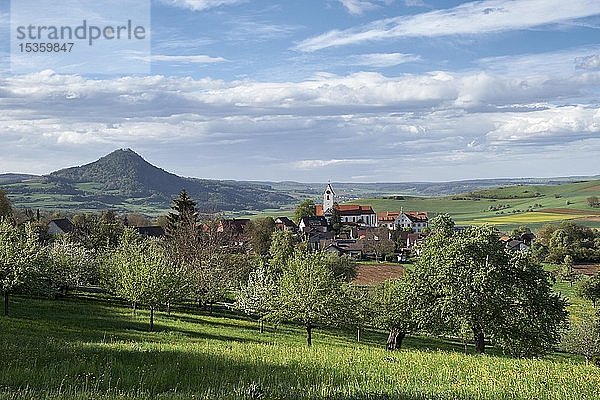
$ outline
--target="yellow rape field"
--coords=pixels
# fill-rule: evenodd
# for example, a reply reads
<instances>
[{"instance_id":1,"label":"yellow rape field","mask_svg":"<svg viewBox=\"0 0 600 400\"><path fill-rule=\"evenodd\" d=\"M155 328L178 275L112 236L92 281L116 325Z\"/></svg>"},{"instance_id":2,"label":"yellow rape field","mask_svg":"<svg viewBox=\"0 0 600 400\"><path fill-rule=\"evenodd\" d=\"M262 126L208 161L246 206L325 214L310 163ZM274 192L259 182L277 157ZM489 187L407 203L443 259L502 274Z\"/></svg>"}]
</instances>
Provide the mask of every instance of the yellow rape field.
<instances>
[{"instance_id":1,"label":"yellow rape field","mask_svg":"<svg viewBox=\"0 0 600 400\"><path fill-rule=\"evenodd\" d=\"M478 219L466 222L466 224L471 224L475 225L482 224L491 224L496 225L537 223L556 222L567 220L579 219L591 217L591 215L587 215L575 214L571 215L567 214L536 212L528 212L528 213L509 215Z\"/></svg>"}]
</instances>

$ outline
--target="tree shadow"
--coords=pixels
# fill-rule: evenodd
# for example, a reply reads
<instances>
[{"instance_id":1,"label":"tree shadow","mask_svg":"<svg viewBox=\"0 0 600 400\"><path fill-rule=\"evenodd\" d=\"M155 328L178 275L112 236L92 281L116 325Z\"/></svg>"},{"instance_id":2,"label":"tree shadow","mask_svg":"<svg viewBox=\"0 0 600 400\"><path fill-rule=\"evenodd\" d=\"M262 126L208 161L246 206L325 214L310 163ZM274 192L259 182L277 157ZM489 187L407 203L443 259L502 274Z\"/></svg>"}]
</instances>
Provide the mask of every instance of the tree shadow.
<instances>
[{"instance_id":1,"label":"tree shadow","mask_svg":"<svg viewBox=\"0 0 600 400\"><path fill-rule=\"evenodd\" d=\"M133 343L127 348L117 348L101 344L75 346L70 353L57 354L59 365L46 361L46 365L37 365L35 369L27 369L24 365L17 378L3 388L13 390L19 387L27 387L32 394L49 394L61 392L94 397L95 394L151 398L179 394L183 398L282 399L315 400L319 399L360 400L365 399L382 400L387 399L410 400L433 399L452 399L456 396L414 395L395 390L391 393L371 387L365 381L365 387L355 386L350 389L348 383L358 377L324 368L299 364L288 365L257 359L249 361L230 356L211 353L157 349L150 351ZM55 369L54 373L39 372L46 369Z\"/></svg>"}]
</instances>

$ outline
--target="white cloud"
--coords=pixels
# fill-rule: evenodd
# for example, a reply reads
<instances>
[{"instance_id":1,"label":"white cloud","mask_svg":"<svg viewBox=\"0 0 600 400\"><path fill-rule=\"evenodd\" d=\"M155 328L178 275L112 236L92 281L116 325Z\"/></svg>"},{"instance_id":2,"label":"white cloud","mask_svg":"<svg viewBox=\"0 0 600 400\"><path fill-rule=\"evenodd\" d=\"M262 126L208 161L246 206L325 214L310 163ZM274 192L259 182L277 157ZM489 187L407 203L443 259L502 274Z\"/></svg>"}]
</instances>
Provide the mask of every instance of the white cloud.
<instances>
[{"instance_id":1,"label":"white cloud","mask_svg":"<svg viewBox=\"0 0 600 400\"><path fill-rule=\"evenodd\" d=\"M378 8L378 5L371 1L361 0L339 0L349 13L353 15L360 15L367 11Z\"/></svg>"},{"instance_id":2,"label":"white cloud","mask_svg":"<svg viewBox=\"0 0 600 400\"><path fill-rule=\"evenodd\" d=\"M233 5L242 2L246 0L161 0L166 4L176 7L182 8L186 8L195 11L201 11L222 6Z\"/></svg>"},{"instance_id":3,"label":"white cloud","mask_svg":"<svg viewBox=\"0 0 600 400\"><path fill-rule=\"evenodd\" d=\"M543 110L525 113L506 113L496 122L497 128L487 134L487 138L494 144L515 143L519 142L543 144L549 142L553 144L564 144L572 141L576 141L591 137L596 138L600 137L600 108L577 106L566 106L564 107L554 107Z\"/></svg>"},{"instance_id":4,"label":"white cloud","mask_svg":"<svg viewBox=\"0 0 600 400\"><path fill-rule=\"evenodd\" d=\"M576 58L575 60L577 68L584 69L590 69L588 70L596 69L600 69L600 54L596 54L592 55L581 57Z\"/></svg>"},{"instance_id":5,"label":"white cloud","mask_svg":"<svg viewBox=\"0 0 600 400\"><path fill-rule=\"evenodd\" d=\"M477 65L487 71L498 75L507 76L518 76L523 77L536 75L538 76L542 75L555 78L568 76L572 75L582 69L594 69L594 63L598 56L596 55L589 55L600 51L600 45L577 47L557 51L537 53L520 54L516 55L484 58L478 60Z\"/></svg>"},{"instance_id":6,"label":"white cloud","mask_svg":"<svg viewBox=\"0 0 600 400\"><path fill-rule=\"evenodd\" d=\"M371 54L364 54L351 57L349 61L350 64L377 67L389 67L421 60L420 56L412 54L394 53L373 53Z\"/></svg>"},{"instance_id":7,"label":"white cloud","mask_svg":"<svg viewBox=\"0 0 600 400\"><path fill-rule=\"evenodd\" d=\"M299 169L304 170L320 168L333 166L352 165L357 165L374 164L378 162L376 160L368 159L332 159L328 160L302 160L292 163L293 167Z\"/></svg>"},{"instance_id":8,"label":"white cloud","mask_svg":"<svg viewBox=\"0 0 600 400\"><path fill-rule=\"evenodd\" d=\"M196 63L200 64L226 62L227 60L221 57L213 57L205 55L152 55L151 58L152 61L161 62L184 63Z\"/></svg>"},{"instance_id":9,"label":"white cloud","mask_svg":"<svg viewBox=\"0 0 600 400\"><path fill-rule=\"evenodd\" d=\"M190 176L247 179L324 179L323 174L337 171L339 176L379 176L381 180L406 180L402 171L411 170L411 180L426 179L415 166L430 172L442 160L446 163L477 165L491 158L514 161L519 157L542 157L553 146L563 146L564 153L573 156L582 140L587 140L590 150L600 142L600 112L597 106L583 105L587 94L600 84L600 72L581 71L576 75L558 80L537 76L517 77L488 72L408 74L390 77L371 72L361 72L345 76L322 74L301 82L260 82L249 80L230 81L154 76L95 79L44 71L33 74L0 78L0 131L3 139L0 148L0 169L43 172L84 162L119 147L130 147L142 152L164 152L161 167ZM41 154L60 154L45 164L36 163ZM565 95L580 100L582 105L564 105ZM23 169L25 158L34 168ZM440 170L441 177L450 172Z\"/></svg>"},{"instance_id":10,"label":"white cloud","mask_svg":"<svg viewBox=\"0 0 600 400\"><path fill-rule=\"evenodd\" d=\"M566 8L563 0L488 0L466 3L450 9L437 10L410 16L405 16L379 20L363 26L346 30L335 30L304 40L295 47L297 50L310 52L330 47L348 45L369 41L408 37L426 37L454 35L477 34L525 29L568 21L600 14L600 3L596 0L571 0Z\"/></svg>"},{"instance_id":11,"label":"white cloud","mask_svg":"<svg viewBox=\"0 0 600 400\"><path fill-rule=\"evenodd\" d=\"M408 7L425 7L428 5L422 0L404 0L404 4Z\"/></svg>"}]
</instances>

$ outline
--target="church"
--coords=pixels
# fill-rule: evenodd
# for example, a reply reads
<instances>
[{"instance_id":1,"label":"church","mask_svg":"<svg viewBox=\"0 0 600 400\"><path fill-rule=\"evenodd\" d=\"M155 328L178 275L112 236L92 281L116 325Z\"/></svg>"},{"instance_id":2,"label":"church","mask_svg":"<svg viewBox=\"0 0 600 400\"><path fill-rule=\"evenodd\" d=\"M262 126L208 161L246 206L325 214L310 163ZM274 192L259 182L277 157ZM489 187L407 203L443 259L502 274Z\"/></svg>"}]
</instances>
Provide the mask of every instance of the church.
<instances>
[{"instance_id":1,"label":"church","mask_svg":"<svg viewBox=\"0 0 600 400\"><path fill-rule=\"evenodd\" d=\"M335 193L331 184L329 182L323 193L323 205L315 205L315 216L324 216L329 219L331 217L334 207L340 215L341 222L345 225L353 225L361 227L377 227L377 215L374 211L371 206L367 206L348 204L340 205L336 203L335 197Z\"/></svg>"}]
</instances>

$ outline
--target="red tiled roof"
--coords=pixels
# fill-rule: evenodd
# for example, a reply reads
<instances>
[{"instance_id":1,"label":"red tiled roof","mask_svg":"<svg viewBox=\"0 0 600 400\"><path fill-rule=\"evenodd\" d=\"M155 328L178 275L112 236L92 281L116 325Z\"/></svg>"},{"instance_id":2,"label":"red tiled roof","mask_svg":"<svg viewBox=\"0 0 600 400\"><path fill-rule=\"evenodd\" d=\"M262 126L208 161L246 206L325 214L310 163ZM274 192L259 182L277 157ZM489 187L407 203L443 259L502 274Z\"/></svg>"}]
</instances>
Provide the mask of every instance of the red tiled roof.
<instances>
[{"instance_id":1,"label":"red tiled roof","mask_svg":"<svg viewBox=\"0 0 600 400\"><path fill-rule=\"evenodd\" d=\"M399 217L400 213L398 212L379 212L378 214L377 212L377 217L378 221L383 221L381 222L387 221L392 222L396 220Z\"/></svg>"},{"instance_id":2,"label":"red tiled roof","mask_svg":"<svg viewBox=\"0 0 600 400\"><path fill-rule=\"evenodd\" d=\"M342 204L344 205L339 205L336 207L338 211L342 212L347 211L361 211L365 210L372 211L372 210L371 206L365 206L349 204Z\"/></svg>"},{"instance_id":3,"label":"red tiled roof","mask_svg":"<svg viewBox=\"0 0 600 400\"><path fill-rule=\"evenodd\" d=\"M342 205L338 205L336 208L341 216L372 214L376 214L371 206L367 206L350 204L344 204ZM315 215L320 216L324 216L323 205L315 205Z\"/></svg>"}]
</instances>

